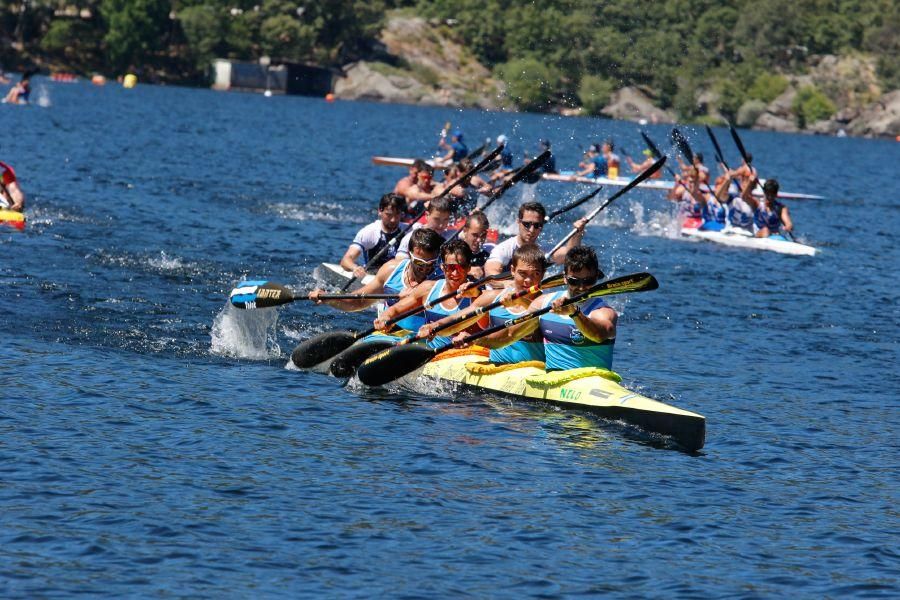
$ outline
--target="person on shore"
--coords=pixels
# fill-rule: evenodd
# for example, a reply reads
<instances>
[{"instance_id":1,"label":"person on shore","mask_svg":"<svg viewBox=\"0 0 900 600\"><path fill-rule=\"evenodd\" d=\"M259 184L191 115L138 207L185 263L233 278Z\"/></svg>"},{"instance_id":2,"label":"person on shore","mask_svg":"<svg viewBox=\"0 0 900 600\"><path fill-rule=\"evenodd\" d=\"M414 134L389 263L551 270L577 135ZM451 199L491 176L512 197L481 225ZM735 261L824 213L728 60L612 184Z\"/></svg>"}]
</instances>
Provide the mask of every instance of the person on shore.
<instances>
[{"instance_id":1,"label":"person on shore","mask_svg":"<svg viewBox=\"0 0 900 600\"><path fill-rule=\"evenodd\" d=\"M410 244L410 257L403 258L396 257L382 266L371 280L351 294L358 296L382 293L404 295L427 279L434 271L437 263L440 248L444 241L439 234L429 228L421 228L412 233ZM365 309L380 301L366 298L337 300L320 298L326 291L316 288L307 296L318 304L324 304L348 312L353 312ZM402 321L397 326L413 331L417 330L424 322L421 318L417 319L410 318L410 322ZM399 300L398 299L384 301L388 308Z\"/></svg>"},{"instance_id":2,"label":"person on shore","mask_svg":"<svg viewBox=\"0 0 900 600\"><path fill-rule=\"evenodd\" d=\"M499 300L503 301L502 305L489 311L487 320L475 315L446 330L444 334L449 335L471 329L477 325L482 329L498 325L527 312L533 300L540 295L540 291L512 300L507 299L517 292L522 292L540 283L544 276L546 266L542 250L536 244L527 244L518 248L513 255L509 269L513 279L500 289L486 290L473 301L471 308L463 313L472 313L475 309L487 306ZM534 360L543 362L545 358L543 341L540 331L535 331L511 343L501 334L480 339L479 344L491 349L489 358L492 364L507 364ZM419 335L426 337L434 330L448 323L449 319L427 324L419 330ZM453 340L463 342L467 334L462 333Z\"/></svg>"},{"instance_id":3,"label":"person on shore","mask_svg":"<svg viewBox=\"0 0 900 600\"><path fill-rule=\"evenodd\" d=\"M448 152L439 160L444 164L455 163L460 161L468 156L468 149L463 140L463 133L459 129L452 131L450 144L447 142L445 137L442 137L439 142L439 146Z\"/></svg>"},{"instance_id":4,"label":"person on shore","mask_svg":"<svg viewBox=\"0 0 900 600\"><path fill-rule=\"evenodd\" d=\"M352 271L354 276L361 279L368 273L376 272L382 265L395 257L397 246L389 243L402 234L410 226L399 222L404 213L405 201L403 197L394 193L384 194L379 202L378 211L378 219L359 230L339 263L345 270ZM386 246L390 246L379 258L374 259ZM361 256L363 261L361 266L357 262Z\"/></svg>"},{"instance_id":5,"label":"person on shore","mask_svg":"<svg viewBox=\"0 0 900 600\"><path fill-rule=\"evenodd\" d=\"M23 212L25 204L25 196L19 185L15 172L11 166L1 161L0 162L0 196L0 207L4 207L17 212Z\"/></svg>"},{"instance_id":6,"label":"person on shore","mask_svg":"<svg viewBox=\"0 0 900 600\"><path fill-rule=\"evenodd\" d=\"M397 251L397 257L402 259L410 257L409 247L414 232L422 228L427 228L437 233L446 240L453 236L455 231L449 228L452 215L451 207L449 201L445 198L435 198L430 201L425 214L425 221L413 223L401 241Z\"/></svg>"},{"instance_id":7,"label":"person on shore","mask_svg":"<svg viewBox=\"0 0 900 600\"><path fill-rule=\"evenodd\" d=\"M416 184L418 180L417 176L418 172L426 166L426 162L422 159L417 158L409 168L408 174L396 182L393 193L405 197L408 190Z\"/></svg>"},{"instance_id":8,"label":"person on shore","mask_svg":"<svg viewBox=\"0 0 900 600\"><path fill-rule=\"evenodd\" d=\"M519 207L517 223L519 228L516 236L496 245L485 264L485 275L495 275L504 271L511 262L512 256L517 248L526 244L536 243L546 221L546 211L542 204L535 202L526 202ZM576 232L565 245L557 250L549 259L553 263L562 264L568 251L581 243L587 223L586 219L580 219L573 224ZM546 254L551 248L541 244L542 249Z\"/></svg>"}]
</instances>

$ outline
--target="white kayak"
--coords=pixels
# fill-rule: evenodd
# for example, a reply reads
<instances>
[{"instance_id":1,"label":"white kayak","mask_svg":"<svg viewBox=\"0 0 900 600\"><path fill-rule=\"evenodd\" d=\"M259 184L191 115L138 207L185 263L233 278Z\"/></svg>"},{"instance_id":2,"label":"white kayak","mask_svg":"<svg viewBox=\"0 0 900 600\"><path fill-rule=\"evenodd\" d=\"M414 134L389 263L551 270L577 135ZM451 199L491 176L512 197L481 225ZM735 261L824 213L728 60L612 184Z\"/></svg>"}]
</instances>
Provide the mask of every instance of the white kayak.
<instances>
[{"instance_id":1,"label":"white kayak","mask_svg":"<svg viewBox=\"0 0 900 600\"><path fill-rule=\"evenodd\" d=\"M340 265L331 263L322 263L314 270L314 275L317 281L323 285L333 287L342 288L353 277L353 273L342 268ZM349 292L357 289L372 280L373 275L368 274L361 280L357 279L353 283L347 290Z\"/></svg>"},{"instance_id":2,"label":"white kayak","mask_svg":"<svg viewBox=\"0 0 900 600\"><path fill-rule=\"evenodd\" d=\"M790 241L779 235L760 238L745 230L731 228L719 231L709 231L696 228L684 227L680 230L682 235L734 247L747 248L777 252L782 254L814 256L817 250L812 246Z\"/></svg>"}]
</instances>

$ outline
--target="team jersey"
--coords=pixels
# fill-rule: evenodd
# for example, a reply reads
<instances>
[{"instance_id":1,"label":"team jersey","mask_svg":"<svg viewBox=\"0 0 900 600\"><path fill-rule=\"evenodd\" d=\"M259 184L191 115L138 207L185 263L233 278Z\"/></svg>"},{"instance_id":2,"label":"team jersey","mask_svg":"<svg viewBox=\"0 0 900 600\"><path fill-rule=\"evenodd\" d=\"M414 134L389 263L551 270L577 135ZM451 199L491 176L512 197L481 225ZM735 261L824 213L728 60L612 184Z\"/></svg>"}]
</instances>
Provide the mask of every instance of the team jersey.
<instances>
[{"instance_id":1,"label":"team jersey","mask_svg":"<svg viewBox=\"0 0 900 600\"><path fill-rule=\"evenodd\" d=\"M530 335L504 347L490 350L489 360L495 364L509 364L519 362L536 360L545 361L544 345L540 330L537 330ZM514 311L502 305L489 312L490 327L497 326L528 311L526 307ZM510 292L513 288L506 288L496 297L497 301Z\"/></svg>"},{"instance_id":2,"label":"team jersey","mask_svg":"<svg viewBox=\"0 0 900 600\"><path fill-rule=\"evenodd\" d=\"M384 284L383 289L385 294L399 294L407 289L405 282L405 273L410 261L408 259L400 261ZM415 332L425 323L424 317L419 312L418 314L408 317L396 323L396 327ZM396 303L398 299L386 300L384 304L386 309Z\"/></svg>"},{"instance_id":3,"label":"team jersey","mask_svg":"<svg viewBox=\"0 0 900 600\"><path fill-rule=\"evenodd\" d=\"M455 141L450 144L453 151L452 160L454 162L458 162L462 160L467 157L468 153L468 148L463 142L459 141Z\"/></svg>"},{"instance_id":4,"label":"team jersey","mask_svg":"<svg viewBox=\"0 0 900 600\"><path fill-rule=\"evenodd\" d=\"M490 261L499 261L501 264L501 271L505 271L509 267L514 253L520 247L518 235L496 245L491 252L487 260ZM544 244L539 244L542 251L546 254L551 248Z\"/></svg>"},{"instance_id":5,"label":"team jersey","mask_svg":"<svg viewBox=\"0 0 900 600\"><path fill-rule=\"evenodd\" d=\"M471 266L476 267L483 267L488 259L492 251L495 247L495 244L487 242L483 244L479 252L473 254Z\"/></svg>"},{"instance_id":6,"label":"team jersey","mask_svg":"<svg viewBox=\"0 0 900 600\"><path fill-rule=\"evenodd\" d=\"M728 190L728 198L725 203L728 214L728 221L732 227L752 231L754 224L754 209L741 197L739 187L732 181Z\"/></svg>"},{"instance_id":7,"label":"team jersey","mask_svg":"<svg viewBox=\"0 0 900 600\"><path fill-rule=\"evenodd\" d=\"M360 248L363 258L363 263L370 272L375 270L395 256L397 246L393 245L374 263L370 264L371 258L378 254L389 241L393 240L395 236L400 235L408 228L409 224L401 223L397 230L388 234L383 231L381 221L377 220L359 230L351 244Z\"/></svg>"},{"instance_id":8,"label":"team jersey","mask_svg":"<svg viewBox=\"0 0 900 600\"><path fill-rule=\"evenodd\" d=\"M7 185L17 181L16 177L15 172L11 166L1 161L0 162L0 168L2 168L2 184Z\"/></svg>"},{"instance_id":9,"label":"team jersey","mask_svg":"<svg viewBox=\"0 0 900 600\"><path fill-rule=\"evenodd\" d=\"M584 367L599 367L611 369L613 360L614 339L598 343L590 340L583 335L572 318L550 312L540 317L540 330L544 339L545 362L547 371L562 370ZM592 311L608 306L602 298L587 300L580 308L585 315L589 315ZM546 293L541 304L546 307L557 298L565 296L565 292Z\"/></svg>"},{"instance_id":10,"label":"team jersey","mask_svg":"<svg viewBox=\"0 0 900 600\"><path fill-rule=\"evenodd\" d=\"M592 177L603 177L607 176L609 167L607 161L601 154L592 158L591 161L593 164L593 171L591 174Z\"/></svg>"},{"instance_id":11,"label":"team jersey","mask_svg":"<svg viewBox=\"0 0 900 600\"><path fill-rule=\"evenodd\" d=\"M458 301L457 308L451 309L446 309L438 303L424 311L424 317L425 323L433 323L449 316L457 313L469 307L472 301L470 298L463 298ZM426 305L432 303L438 298L446 294L445 290L446 279L440 279L434 283L426 298ZM427 341L427 345L432 348L442 347L448 345L453 339L447 336L436 336L432 339Z\"/></svg>"},{"instance_id":12,"label":"team jersey","mask_svg":"<svg viewBox=\"0 0 900 600\"><path fill-rule=\"evenodd\" d=\"M767 228L771 234L778 233L782 223L780 215L784 205L777 201L769 202L760 202L754 214L754 223L758 229Z\"/></svg>"},{"instance_id":13,"label":"team jersey","mask_svg":"<svg viewBox=\"0 0 900 600\"><path fill-rule=\"evenodd\" d=\"M416 230L425 226L424 223L416 222L409 228L401 241L396 253L400 258L409 258L409 245L412 234ZM446 241L455 234L455 230L449 229L442 232L438 232L444 239Z\"/></svg>"}]
</instances>

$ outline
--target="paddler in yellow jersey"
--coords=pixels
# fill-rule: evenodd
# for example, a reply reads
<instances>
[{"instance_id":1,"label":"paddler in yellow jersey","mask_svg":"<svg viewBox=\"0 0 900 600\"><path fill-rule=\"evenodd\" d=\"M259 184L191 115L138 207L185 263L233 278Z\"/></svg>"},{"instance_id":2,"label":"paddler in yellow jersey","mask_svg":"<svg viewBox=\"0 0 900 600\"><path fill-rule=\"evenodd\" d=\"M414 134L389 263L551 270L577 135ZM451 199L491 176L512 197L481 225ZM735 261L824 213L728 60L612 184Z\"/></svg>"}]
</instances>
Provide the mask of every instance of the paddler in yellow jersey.
<instances>
[{"instance_id":1,"label":"paddler in yellow jersey","mask_svg":"<svg viewBox=\"0 0 900 600\"><path fill-rule=\"evenodd\" d=\"M617 313L601 298L589 299L577 305L561 306L565 300L588 290L603 276L594 250L586 246L579 246L570 250L566 257L564 273L567 289L563 291L546 292L532 302L528 310L532 311L552 305L555 309L537 319L532 319L487 337L511 343L539 331L543 337L546 371L554 371L585 367L612 368L614 344L617 332Z\"/></svg>"},{"instance_id":2,"label":"paddler in yellow jersey","mask_svg":"<svg viewBox=\"0 0 900 600\"><path fill-rule=\"evenodd\" d=\"M352 293L352 295L384 294L397 294L401 296L408 293L431 275L437 264L439 250L444 241L440 235L428 228L421 228L413 232L410 241L410 258L396 258L384 264L370 281ZM316 288L307 296L318 304L324 304L349 312L362 310L378 302L378 300L365 298L341 300L319 298L326 291ZM421 319L417 322L407 324L399 323L399 327L415 330L425 322ZM394 304L397 300L385 301L386 306Z\"/></svg>"}]
</instances>

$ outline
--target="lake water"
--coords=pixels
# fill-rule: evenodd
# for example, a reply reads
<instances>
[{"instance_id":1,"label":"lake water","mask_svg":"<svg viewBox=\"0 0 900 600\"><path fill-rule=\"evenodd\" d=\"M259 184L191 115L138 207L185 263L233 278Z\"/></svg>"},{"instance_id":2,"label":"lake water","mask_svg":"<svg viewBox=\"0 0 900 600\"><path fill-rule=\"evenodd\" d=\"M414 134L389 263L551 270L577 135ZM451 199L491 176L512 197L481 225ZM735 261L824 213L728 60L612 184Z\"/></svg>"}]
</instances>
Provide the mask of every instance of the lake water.
<instances>
[{"instance_id":1,"label":"lake water","mask_svg":"<svg viewBox=\"0 0 900 600\"><path fill-rule=\"evenodd\" d=\"M789 203L800 239L821 249L815 258L799 258L682 240L667 232L672 212L657 192L635 191L615 202L587 231L608 276L648 270L660 280L660 290L613 301L621 314L615 366L630 389L707 416L707 447L692 456L666 442L584 414L487 397L393 393L344 388L333 378L284 368L299 340L330 328L363 327L372 317L295 303L273 311L241 312L227 307L227 294L242 277L266 278L308 290L318 262L338 259L357 229L374 218L374 203L405 171L371 165L371 155L415 156L432 152L444 121L463 127L472 146L504 132L521 152L550 137L560 168L575 166L584 147L611 135L633 155L641 151L637 124L603 120L357 103L144 86L57 84L38 79L35 94L44 106L0 108L6 139L0 158L14 165L29 197L27 231L0 231L0 308L4 317L0 355L5 375L0 396L0 592L3 597L136 596L247 597L429 597L467 594L474 597L898 597L900 570L898 495L898 227L900 143L742 131L763 176L776 176L785 190L824 194L828 200ZM587 189L546 181L527 191L554 209ZM514 189L492 215L503 229L523 192ZM713 155L702 129L684 128L695 149ZM572 220L562 219L543 233L550 242L565 234ZM725 129L716 131L730 161L739 160ZM665 150L668 127L645 128Z\"/></svg>"}]
</instances>

